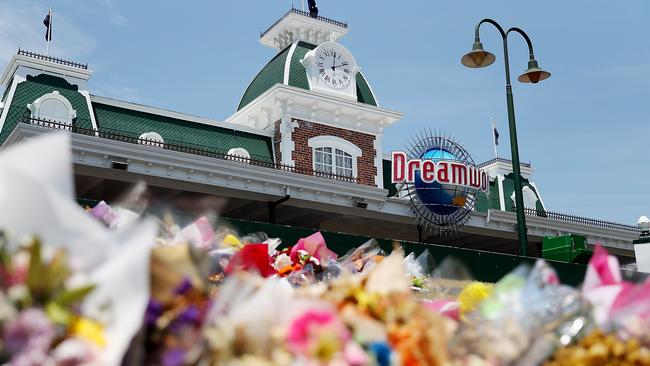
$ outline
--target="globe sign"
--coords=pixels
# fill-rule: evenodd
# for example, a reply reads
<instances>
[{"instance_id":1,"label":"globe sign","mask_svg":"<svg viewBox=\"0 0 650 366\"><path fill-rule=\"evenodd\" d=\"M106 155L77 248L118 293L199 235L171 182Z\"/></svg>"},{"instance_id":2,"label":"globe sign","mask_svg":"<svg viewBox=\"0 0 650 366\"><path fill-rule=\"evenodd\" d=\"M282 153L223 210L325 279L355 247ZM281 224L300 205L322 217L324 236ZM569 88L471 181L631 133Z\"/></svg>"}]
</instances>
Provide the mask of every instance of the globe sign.
<instances>
[{"instance_id":1,"label":"globe sign","mask_svg":"<svg viewBox=\"0 0 650 366\"><path fill-rule=\"evenodd\" d=\"M481 188L459 184L445 184L437 181L427 182L423 179L421 170L416 170L412 182L405 182L402 189L406 191L411 203L411 208L415 215L418 223L430 231L438 233L445 233L457 231L470 219L470 213L474 208L478 192ZM430 133L420 135L412 141L410 148L406 148L409 159L419 159L423 162L427 160L437 163L441 162L456 163L477 169L473 160L467 151L450 137L434 135ZM484 181L483 189L487 183Z\"/></svg>"},{"instance_id":2,"label":"globe sign","mask_svg":"<svg viewBox=\"0 0 650 366\"><path fill-rule=\"evenodd\" d=\"M452 215L464 206L467 200L469 189L465 187L443 184L436 182L427 183L422 180L421 171L415 173L414 189L416 194L419 199L427 209L438 215L447 216ZM431 148L424 152L419 158L429 160L436 162L443 161L459 161L453 153L440 148Z\"/></svg>"}]
</instances>

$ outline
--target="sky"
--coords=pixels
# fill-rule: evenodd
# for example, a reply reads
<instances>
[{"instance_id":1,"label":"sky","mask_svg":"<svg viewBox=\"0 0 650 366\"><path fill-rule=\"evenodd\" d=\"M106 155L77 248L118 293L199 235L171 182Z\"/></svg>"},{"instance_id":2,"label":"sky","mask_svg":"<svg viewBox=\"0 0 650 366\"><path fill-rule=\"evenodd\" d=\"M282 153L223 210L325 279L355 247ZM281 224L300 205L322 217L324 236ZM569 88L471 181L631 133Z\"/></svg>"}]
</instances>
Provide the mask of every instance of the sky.
<instances>
[{"instance_id":1,"label":"sky","mask_svg":"<svg viewBox=\"0 0 650 366\"><path fill-rule=\"evenodd\" d=\"M501 136L500 157L510 158L502 46L498 32L487 24L480 29L483 46L498 56L492 67L471 70L460 65L460 57L471 49L475 25L481 18L493 18L504 27L519 26L531 36L539 65L552 73L552 77L536 85L513 83L521 161L531 161L535 170L533 178L548 210L635 225L639 216L650 214L650 45L646 23L650 13L650 0L553 0L538 2L495 0L413 1L319 0L320 15L348 22L351 30L341 41L355 56L379 100L380 106L404 113L404 119L385 131L384 152L401 149L416 132L428 128L451 134L468 149L477 163L494 157L490 118L494 118ZM89 64L95 73L88 83L92 93L221 120L233 114L243 92L257 72L277 52L259 44L259 32L267 29L293 5L300 7L300 0L194 0L190 1L118 0L1 0L0 5L0 64L3 69L19 47L42 53L45 49L43 19L49 7L55 9L51 55ZM512 80L526 68L527 48L520 36L509 39Z\"/></svg>"}]
</instances>

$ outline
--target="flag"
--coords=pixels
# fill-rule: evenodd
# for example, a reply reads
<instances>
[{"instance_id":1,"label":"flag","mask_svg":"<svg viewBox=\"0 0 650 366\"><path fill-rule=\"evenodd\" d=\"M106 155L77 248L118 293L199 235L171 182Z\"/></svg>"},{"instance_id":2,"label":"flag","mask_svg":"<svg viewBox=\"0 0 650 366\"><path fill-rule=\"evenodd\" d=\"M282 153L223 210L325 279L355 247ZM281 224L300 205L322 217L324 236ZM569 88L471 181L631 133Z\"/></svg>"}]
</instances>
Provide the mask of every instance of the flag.
<instances>
[{"instance_id":1,"label":"flag","mask_svg":"<svg viewBox=\"0 0 650 366\"><path fill-rule=\"evenodd\" d=\"M45 38L48 42L52 40L52 14L51 9L50 9L47 14L43 22L43 23L46 27L46 29Z\"/></svg>"},{"instance_id":2,"label":"flag","mask_svg":"<svg viewBox=\"0 0 650 366\"><path fill-rule=\"evenodd\" d=\"M493 125L494 143L497 147L499 144L499 133L495 125Z\"/></svg>"},{"instance_id":3,"label":"flag","mask_svg":"<svg viewBox=\"0 0 650 366\"><path fill-rule=\"evenodd\" d=\"M308 4L309 8L310 16L314 18L317 18L319 13L317 5L315 0L308 0Z\"/></svg>"}]
</instances>

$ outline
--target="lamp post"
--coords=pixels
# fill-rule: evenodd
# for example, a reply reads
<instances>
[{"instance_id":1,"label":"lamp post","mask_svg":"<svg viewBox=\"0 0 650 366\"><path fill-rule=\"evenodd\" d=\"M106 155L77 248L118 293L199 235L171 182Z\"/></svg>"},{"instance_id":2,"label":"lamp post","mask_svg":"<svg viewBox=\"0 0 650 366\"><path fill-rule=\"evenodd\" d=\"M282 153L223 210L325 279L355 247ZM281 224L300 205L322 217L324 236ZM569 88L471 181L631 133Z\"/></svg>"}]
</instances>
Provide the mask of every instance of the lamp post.
<instances>
[{"instance_id":1,"label":"lamp post","mask_svg":"<svg viewBox=\"0 0 650 366\"><path fill-rule=\"evenodd\" d=\"M512 32L520 34L525 40L529 49L529 54L528 69L521 75L517 78L520 82L537 84L540 81L548 78L552 74L539 68L538 64L535 58L531 41L527 34L522 30L515 27L511 28L506 31L495 21L491 19L483 19L476 25L475 32L475 40L472 50L461 58L461 63L465 66L472 68L479 68L491 65L496 59L495 55L484 50L480 41L479 30L480 26L485 23L493 24L501 34L503 41L506 83L506 96L507 102L512 163L514 178L516 214L517 218L518 234L520 246L520 255L527 256L527 232L523 201L522 186L515 119L514 104L510 76L508 49L508 35Z\"/></svg>"}]
</instances>

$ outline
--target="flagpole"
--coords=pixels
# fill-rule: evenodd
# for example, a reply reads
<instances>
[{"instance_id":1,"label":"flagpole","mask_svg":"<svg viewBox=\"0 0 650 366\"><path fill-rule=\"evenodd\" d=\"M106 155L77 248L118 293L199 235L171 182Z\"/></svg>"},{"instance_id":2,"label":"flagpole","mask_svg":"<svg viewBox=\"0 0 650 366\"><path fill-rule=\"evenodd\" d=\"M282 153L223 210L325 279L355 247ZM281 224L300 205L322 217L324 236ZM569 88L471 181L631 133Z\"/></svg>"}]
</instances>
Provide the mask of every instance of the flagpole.
<instances>
[{"instance_id":1,"label":"flagpole","mask_svg":"<svg viewBox=\"0 0 650 366\"><path fill-rule=\"evenodd\" d=\"M495 135L496 127L494 122L494 118L490 118L492 127L492 139L494 148L495 158L498 159L498 154L496 140Z\"/></svg>"}]
</instances>

